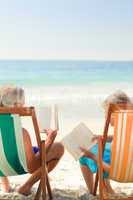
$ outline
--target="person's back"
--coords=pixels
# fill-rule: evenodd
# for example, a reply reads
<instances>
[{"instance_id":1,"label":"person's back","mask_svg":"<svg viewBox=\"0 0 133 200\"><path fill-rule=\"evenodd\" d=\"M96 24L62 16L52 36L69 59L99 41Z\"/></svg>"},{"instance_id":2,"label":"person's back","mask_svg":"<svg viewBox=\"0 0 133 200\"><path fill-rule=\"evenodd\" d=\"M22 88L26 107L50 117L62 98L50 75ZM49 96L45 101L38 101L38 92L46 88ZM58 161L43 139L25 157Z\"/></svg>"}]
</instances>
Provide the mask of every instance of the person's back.
<instances>
[{"instance_id":1,"label":"person's back","mask_svg":"<svg viewBox=\"0 0 133 200\"><path fill-rule=\"evenodd\" d=\"M80 159L81 168L85 181L90 192L91 194L93 191L94 184L93 179L93 173L96 173L97 169L97 164L98 144L97 144L89 151L86 150L81 147L81 150L83 155ZM122 91L118 91L108 97L104 102L103 105L105 112L105 116L106 118L108 108L110 104L117 104L121 103L126 104L130 104L131 102L130 98L123 92ZM103 166L105 171L104 176L106 178L108 177L108 174L110 166L109 167L111 160L111 151L113 140L113 135L109 136L108 135L107 144L106 142L103 158ZM111 187L109 182L105 179L104 186L105 191L110 192L108 193L113 193L113 191ZM114 126L114 117L112 114L110 122L111 126ZM98 135L93 138L93 140L98 140L99 136Z\"/></svg>"},{"instance_id":2,"label":"person's back","mask_svg":"<svg viewBox=\"0 0 133 200\"><path fill-rule=\"evenodd\" d=\"M53 170L62 156L64 152L64 148L62 144L58 142L53 143L56 137L57 133L57 131L56 130L46 129L47 137L45 144L46 148L46 152L48 152L46 156L46 159L48 167L48 171L49 171ZM21 88L14 86L9 86L7 87L2 87L0 91L1 101L0 103L2 107L23 107L25 102L24 90ZM41 161L40 150L38 147L33 147L32 145L30 136L27 130L23 128L23 138L26 156L28 171L31 173L35 172L36 170L40 168ZM38 176L34 181L26 183L22 186L19 188L18 192L19 192L25 195L28 195L32 186L38 179L40 175L40 174L39 170ZM11 190L9 182L7 177L0 177L1 183L1 189L5 192L10 192Z\"/></svg>"}]
</instances>

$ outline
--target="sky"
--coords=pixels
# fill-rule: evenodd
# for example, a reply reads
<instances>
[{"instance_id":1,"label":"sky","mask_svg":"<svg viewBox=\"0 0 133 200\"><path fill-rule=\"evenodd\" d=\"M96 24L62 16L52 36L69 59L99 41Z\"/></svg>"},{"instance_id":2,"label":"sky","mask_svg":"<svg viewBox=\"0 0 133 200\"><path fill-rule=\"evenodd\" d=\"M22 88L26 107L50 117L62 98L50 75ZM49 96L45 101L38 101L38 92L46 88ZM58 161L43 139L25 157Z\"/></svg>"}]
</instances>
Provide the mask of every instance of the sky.
<instances>
[{"instance_id":1,"label":"sky","mask_svg":"<svg viewBox=\"0 0 133 200\"><path fill-rule=\"evenodd\" d=\"M94 60L133 60L133 0L4 0L0 0L0 59L76 59L83 60L81 59Z\"/></svg>"}]
</instances>

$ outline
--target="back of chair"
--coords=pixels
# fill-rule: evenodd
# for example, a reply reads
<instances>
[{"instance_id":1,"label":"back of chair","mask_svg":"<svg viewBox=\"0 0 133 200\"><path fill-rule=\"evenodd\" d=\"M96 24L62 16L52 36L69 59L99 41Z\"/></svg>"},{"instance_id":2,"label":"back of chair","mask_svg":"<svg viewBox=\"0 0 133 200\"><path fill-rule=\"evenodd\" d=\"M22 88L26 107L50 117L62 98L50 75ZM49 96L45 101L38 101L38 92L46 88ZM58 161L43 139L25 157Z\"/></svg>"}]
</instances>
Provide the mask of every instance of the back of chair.
<instances>
[{"instance_id":1,"label":"back of chair","mask_svg":"<svg viewBox=\"0 0 133 200\"><path fill-rule=\"evenodd\" d=\"M112 145L111 150L111 161L110 174L109 172L110 179L112 179L121 182L133 182L133 110L131 106L129 110L124 108L123 110L117 109L112 113L114 116L114 136Z\"/></svg>"},{"instance_id":2,"label":"back of chair","mask_svg":"<svg viewBox=\"0 0 133 200\"><path fill-rule=\"evenodd\" d=\"M26 157L23 139L23 134L20 116L18 114L0 113L0 176L10 176L27 173L28 169L27 171Z\"/></svg>"}]
</instances>

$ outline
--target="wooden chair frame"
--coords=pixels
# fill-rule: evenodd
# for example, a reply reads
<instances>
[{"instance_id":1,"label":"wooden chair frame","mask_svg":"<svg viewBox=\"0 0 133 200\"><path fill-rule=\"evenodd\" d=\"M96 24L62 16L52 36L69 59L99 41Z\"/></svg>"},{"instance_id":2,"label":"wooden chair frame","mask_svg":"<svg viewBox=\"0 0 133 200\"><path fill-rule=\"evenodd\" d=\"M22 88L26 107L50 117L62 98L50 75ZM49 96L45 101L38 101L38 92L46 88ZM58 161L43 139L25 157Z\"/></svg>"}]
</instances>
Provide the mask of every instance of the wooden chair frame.
<instances>
[{"instance_id":1,"label":"wooden chair frame","mask_svg":"<svg viewBox=\"0 0 133 200\"><path fill-rule=\"evenodd\" d=\"M108 135L109 126L111 117L111 114L114 112L119 112L121 110L126 110L133 111L133 104L110 104L108 108L107 114L105 122L104 130L103 135L103 137L100 137L98 141L98 170L96 174L95 182L93 191L93 195L96 195L98 184L99 181L99 190L100 200L105 200L107 199L105 197L104 199L103 190L103 172L102 157L104 150ZM127 198L122 198L118 199L117 197L117 200L133 200L133 197L129 197ZM107 200L110 200L109 197Z\"/></svg>"},{"instance_id":2,"label":"wooden chair frame","mask_svg":"<svg viewBox=\"0 0 133 200\"><path fill-rule=\"evenodd\" d=\"M53 199L50 183L48 177L48 175L46 163L46 153L45 144L45 140L41 140L39 128L35 111L34 107L0 107L0 114L17 114L21 116L31 116L35 132L37 143L40 150L41 160L41 176L39 185L35 196L34 200L39 200L42 195L42 197L43 200L46 200L46 192L48 192L49 198L51 200ZM27 182L32 179L35 175L37 170L36 170L27 181Z\"/></svg>"}]
</instances>

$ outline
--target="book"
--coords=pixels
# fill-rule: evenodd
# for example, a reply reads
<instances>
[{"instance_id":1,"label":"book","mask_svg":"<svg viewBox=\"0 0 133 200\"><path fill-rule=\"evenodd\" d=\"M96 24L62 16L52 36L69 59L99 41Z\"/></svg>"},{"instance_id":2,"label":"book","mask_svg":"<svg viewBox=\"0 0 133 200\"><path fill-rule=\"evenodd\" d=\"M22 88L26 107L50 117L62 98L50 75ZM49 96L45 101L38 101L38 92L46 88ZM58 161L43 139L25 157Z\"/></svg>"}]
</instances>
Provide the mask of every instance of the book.
<instances>
[{"instance_id":1,"label":"book","mask_svg":"<svg viewBox=\"0 0 133 200\"><path fill-rule=\"evenodd\" d=\"M46 105L48 106L39 106L34 109L36 109L36 113L39 127L40 132L43 132L41 133L45 132L44 129L49 128L53 129L54 130L59 130L59 126L58 111L58 106L56 105L50 105L52 106Z\"/></svg>"},{"instance_id":2,"label":"book","mask_svg":"<svg viewBox=\"0 0 133 200\"><path fill-rule=\"evenodd\" d=\"M62 142L68 152L73 156L76 161L81 157L81 152L80 147L82 147L88 150L95 144L92 141L93 137L93 133L92 132L85 124L81 122L81 123L76 126L73 130L62 139Z\"/></svg>"}]
</instances>

